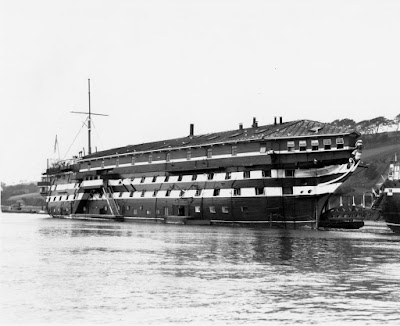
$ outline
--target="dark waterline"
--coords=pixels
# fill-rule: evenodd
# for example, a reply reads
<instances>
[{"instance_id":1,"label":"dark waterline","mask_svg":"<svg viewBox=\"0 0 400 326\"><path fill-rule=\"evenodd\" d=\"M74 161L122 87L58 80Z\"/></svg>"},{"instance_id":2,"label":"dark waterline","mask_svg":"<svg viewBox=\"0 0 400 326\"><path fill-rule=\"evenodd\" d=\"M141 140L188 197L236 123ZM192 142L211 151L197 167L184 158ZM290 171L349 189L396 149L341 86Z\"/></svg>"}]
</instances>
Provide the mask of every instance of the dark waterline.
<instances>
[{"instance_id":1,"label":"dark waterline","mask_svg":"<svg viewBox=\"0 0 400 326\"><path fill-rule=\"evenodd\" d=\"M273 324L400 324L400 236L389 233L342 232L334 231L257 229L224 227L163 225L79 221L52 219L42 215L14 214L1 214L1 322L43 323L93 323L176 324L262 324L267 321Z\"/></svg>"}]
</instances>

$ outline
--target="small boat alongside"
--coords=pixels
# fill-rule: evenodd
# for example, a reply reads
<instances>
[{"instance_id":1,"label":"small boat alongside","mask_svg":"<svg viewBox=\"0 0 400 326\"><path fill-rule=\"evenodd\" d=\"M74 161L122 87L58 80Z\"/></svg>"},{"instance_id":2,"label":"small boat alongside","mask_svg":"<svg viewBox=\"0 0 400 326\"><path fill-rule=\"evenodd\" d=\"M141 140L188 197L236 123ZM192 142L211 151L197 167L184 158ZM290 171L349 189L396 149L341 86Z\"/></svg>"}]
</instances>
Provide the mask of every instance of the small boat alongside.
<instances>
[{"instance_id":1,"label":"small boat alongside","mask_svg":"<svg viewBox=\"0 0 400 326\"><path fill-rule=\"evenodd\" d=\"M387 225L392 231L396 233L400 233L400 163L397 158L397 154L394 159L389 165L389 169L385 180L380 187L378 191L376 200L374 205L377 210L379 210L381 215L385 221Z\"/></svg>"},{"instance_id":2,"label":"small boat alongside","mask_svg":"<svg viewBox=\"0 0 400 326\"><path fill-rule=\"evenodd\" d=\"M319 223L319 228L338 229L358 229L364 226L364 219L367 211L365 208L352 206L344 207L336 207L329 210L322 214Z\"/></svg>"}]
</instances>

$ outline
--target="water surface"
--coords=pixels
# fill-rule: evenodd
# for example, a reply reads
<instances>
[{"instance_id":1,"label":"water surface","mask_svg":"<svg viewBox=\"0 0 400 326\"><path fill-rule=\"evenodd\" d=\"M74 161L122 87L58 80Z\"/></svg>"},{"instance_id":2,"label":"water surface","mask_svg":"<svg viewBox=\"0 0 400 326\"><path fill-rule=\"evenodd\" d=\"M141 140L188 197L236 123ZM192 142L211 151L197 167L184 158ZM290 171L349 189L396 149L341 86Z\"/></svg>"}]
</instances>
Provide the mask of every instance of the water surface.
<instances>
[{"instance_id":1,"label":"water surface","mask_svg":"<svg viewBox=\"0 0 400 326\"><path fill-rule=\"evenodd\" d=\"M334 231L258 229L228 227L186 226L64 220L50 218L45 215L1 214L1 241L0 284L1 321L11 323L130 323L146 325L171 324L265 324L267 320L271 324L400 324L400 236L390 233L369 233L357 231L341 232Z\"/></svg>"}]
</instances>

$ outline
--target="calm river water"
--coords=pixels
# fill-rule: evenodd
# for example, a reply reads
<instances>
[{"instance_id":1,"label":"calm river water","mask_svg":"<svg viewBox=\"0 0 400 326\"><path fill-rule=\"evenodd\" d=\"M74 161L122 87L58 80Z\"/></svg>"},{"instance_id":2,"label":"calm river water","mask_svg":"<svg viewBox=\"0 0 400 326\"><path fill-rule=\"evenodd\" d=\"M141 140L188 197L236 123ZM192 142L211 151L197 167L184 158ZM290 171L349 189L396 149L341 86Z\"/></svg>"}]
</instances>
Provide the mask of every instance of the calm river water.
<instances>
[{"instance_id":1,"label":"calm river water","mask_svg":"<svg viewBox=\"0 0 400 326\"><path fill-rule=\"evenodd\" d=\"M0 322L7 323L127 323L138 325L179 324L279 324L371 324L400 325L400 236L389 233L346 232L305 230L260 230L245 228L135 224L112 222L94 222L53 219L45 215L1 214L0 296L1 300Z\"/></svg>"}]
</instances>

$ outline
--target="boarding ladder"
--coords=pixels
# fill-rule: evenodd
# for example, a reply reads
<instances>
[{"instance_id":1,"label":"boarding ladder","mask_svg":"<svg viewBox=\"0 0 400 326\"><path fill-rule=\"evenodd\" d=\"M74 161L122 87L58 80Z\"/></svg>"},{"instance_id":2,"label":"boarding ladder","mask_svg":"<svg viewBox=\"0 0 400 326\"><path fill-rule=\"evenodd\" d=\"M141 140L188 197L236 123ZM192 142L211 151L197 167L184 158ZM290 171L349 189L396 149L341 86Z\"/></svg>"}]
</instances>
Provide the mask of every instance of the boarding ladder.
<instances>
[{"instance_id":1,"label":"boarding ladder","mask_svg":"<svg viewBox=\"0 0 400 326\"><path fill-rule=\"evenodd\" d=\"M103 193L106 199L108 206L109 206L111 215L118 216L120 215L119 211L118 206L115 200L114 201L112 190L108 187L103 187Z\"/></svg>"},{"instance_id":2,"label":"boarding ladder","mask_svg":"<svg viewBox=\"0 0 400 326\"><path fill-rule=\"evenodd\" d=\"M382 191L379 196L373 203L371 209L380 211L382 209L382 205L384 201L385 195L386 194Z\"/></svg>"}]
</instances>

